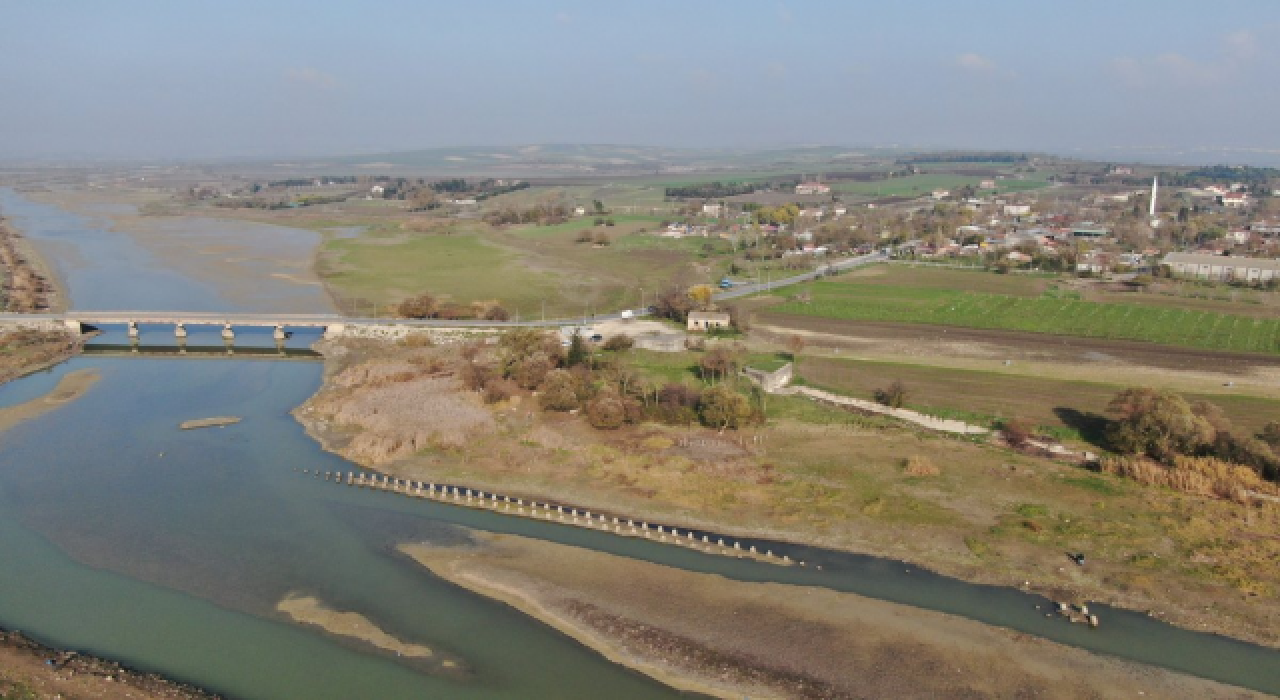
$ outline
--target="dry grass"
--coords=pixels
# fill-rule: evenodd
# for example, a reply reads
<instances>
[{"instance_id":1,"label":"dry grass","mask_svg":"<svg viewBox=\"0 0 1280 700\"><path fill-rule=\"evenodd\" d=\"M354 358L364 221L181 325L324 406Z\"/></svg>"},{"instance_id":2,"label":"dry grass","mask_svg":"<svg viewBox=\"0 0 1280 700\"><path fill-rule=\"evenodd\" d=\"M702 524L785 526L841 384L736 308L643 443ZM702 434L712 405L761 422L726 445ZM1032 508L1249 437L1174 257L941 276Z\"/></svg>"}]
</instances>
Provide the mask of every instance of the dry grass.
<instances>
[{"instance_id":1,"label":"dry grass","mask_svg":"<svg viewBox=\"0 0 1280 700\"><path fill-rule=\"evenodd\" d=\"M906 476L921 477L930 477L940 475L941 471L932 461L925 457L914 455L904 459L903 472Z\"/></svg>"},{"instance_id":2,"label":"dry grass","mask_svg":"<svg viewBox=\"0 0 1280 700\"><path fill-rule=\"evenodd\" d=\"M1107 473L1131 479L1146 485L1165 487L1181 492L1220 498L1240 503L1248 503L1251 499L1249 491L1272 495L1278 493L1276 485L1260 478L1254 470L1244 466L1229 463L1210 457L1177 457L1172 466L1166 466L1141 456L1124 456L1104 459L1101 464L1101 470Z\"/></svg>"}]
</instances>

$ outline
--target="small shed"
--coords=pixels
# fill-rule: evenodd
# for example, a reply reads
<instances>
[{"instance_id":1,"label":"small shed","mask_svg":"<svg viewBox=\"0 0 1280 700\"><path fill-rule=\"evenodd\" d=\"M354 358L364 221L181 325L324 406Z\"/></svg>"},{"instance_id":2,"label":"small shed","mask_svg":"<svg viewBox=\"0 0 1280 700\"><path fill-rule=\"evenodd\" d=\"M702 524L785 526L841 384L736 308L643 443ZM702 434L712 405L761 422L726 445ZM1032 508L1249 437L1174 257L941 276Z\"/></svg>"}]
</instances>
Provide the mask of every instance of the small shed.
<instances>
[{"instance_id":1,"label":"small shed","mask_svg":"<svg viewBox=\"0 0 1280 700\"><path fill-rule=\"evenodd\" d=\"M731 317L728 312L716 311L693 311L688 314L687 327L689 331L706 331L723 328L729 328L731 321Z\"/></svg>"}]
</instances>

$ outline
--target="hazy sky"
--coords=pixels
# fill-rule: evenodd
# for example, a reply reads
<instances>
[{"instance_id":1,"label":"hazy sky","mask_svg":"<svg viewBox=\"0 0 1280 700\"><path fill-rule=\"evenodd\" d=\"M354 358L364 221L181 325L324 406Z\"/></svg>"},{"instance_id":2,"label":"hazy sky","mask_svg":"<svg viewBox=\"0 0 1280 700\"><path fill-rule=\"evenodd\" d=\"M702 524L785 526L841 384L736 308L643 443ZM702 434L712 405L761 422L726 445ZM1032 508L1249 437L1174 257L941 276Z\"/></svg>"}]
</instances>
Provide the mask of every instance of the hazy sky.
<instances>
[{"instance_id":1,"label":"hazy sky","mask_svg":"<svg viewBox=\"0 0 1280 700\"><path fill-rule=\"evenodd\" d=\"M1275 0L1058 0L863 2L643 1L306 2L38 1L0 0L0 157L84 156L136 158L332 154L442 146L535 143L618 143L681 146L764 146L806 143L1058 150L1107 147L1251 147L1280 150L1280 3Z\"/></svg>"}]
</instances>

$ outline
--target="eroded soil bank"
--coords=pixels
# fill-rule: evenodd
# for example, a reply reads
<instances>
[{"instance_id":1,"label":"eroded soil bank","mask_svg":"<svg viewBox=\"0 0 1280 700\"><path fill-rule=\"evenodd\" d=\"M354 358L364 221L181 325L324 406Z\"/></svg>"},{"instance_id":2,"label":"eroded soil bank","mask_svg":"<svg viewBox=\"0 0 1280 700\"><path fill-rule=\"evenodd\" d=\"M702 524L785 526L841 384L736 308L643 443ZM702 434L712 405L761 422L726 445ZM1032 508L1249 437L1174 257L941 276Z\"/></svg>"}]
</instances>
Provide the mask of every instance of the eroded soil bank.
<instances>
[{"instance_id":1,"label":"eroded soil bank","mask_svg":"<svg viewBox=\"0 0 1280 700\"><path fill-rule=\"evenodd\" d=\"M76 652L51 648L27 638L20 632L0 631L0 698L30 699L63 698L99 698L105 700L215 700L220 697L195 687L169 680L156 674L133 671L115 662Z\"/></svg>"}]
</instances>

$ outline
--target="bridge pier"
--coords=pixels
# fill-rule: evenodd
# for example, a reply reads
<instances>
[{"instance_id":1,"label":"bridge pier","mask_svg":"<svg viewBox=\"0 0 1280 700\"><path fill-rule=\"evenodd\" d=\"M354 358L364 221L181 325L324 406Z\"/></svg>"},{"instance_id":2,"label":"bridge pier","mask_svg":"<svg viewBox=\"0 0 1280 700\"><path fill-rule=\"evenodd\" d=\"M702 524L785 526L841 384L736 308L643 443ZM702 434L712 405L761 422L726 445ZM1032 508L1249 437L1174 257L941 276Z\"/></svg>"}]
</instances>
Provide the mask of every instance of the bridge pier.
<instances>
[{"instance_id":1,"label":"bridge pier","mask_svg":"<svg viewBox=\"0 0 1280 700\"><path fill-rule=\"evenodd\" d=\"M279 342L284 341L287 337L286 332L284 329L283 325L276 325L273 334L273 339Z\"/></svg>"},{"instance_id":2,"label":"bridge pier","mask_svg":"<svg viewBox=\"0 0 1280 700\"><path fill-rule=\"evenodd\" d=\"M63 322L67 330L79 335L83 332L82 325L79 320L69 319L63 320Z\"/></svg>"},{"instance_id":3,"label":"bridge pier","mask_svg":"<svg viewBox=\"0 0 1280 700\"><path fill-rule=\"evenodd\" d=\"M174 333L176 337L185 339L187 336L187 331L184 324L181 321L175 324Z\"/></svg>"},{"instance_id":4,"label":"bridge pier","mask_svg":"<svg viewBox=\"0 0 1280 700\"><path fill-rule=\"evenodd\" d=\"M224 328L221 332L221 335L224 340L233 340L235 336L234 330L229 322L224 324Z\"/></svg>"},{"instance_id":5,"label":"bridge pier","mask_svg":"<svg viewBox=\"0 0 1280 700\"><path fill-rule=\"evenodd\" d=\"M339 337L345 333L345 325L341 323L335 323L325 326L323 337L326 339L331 339Z\"/></svg>"}]
</instances>

